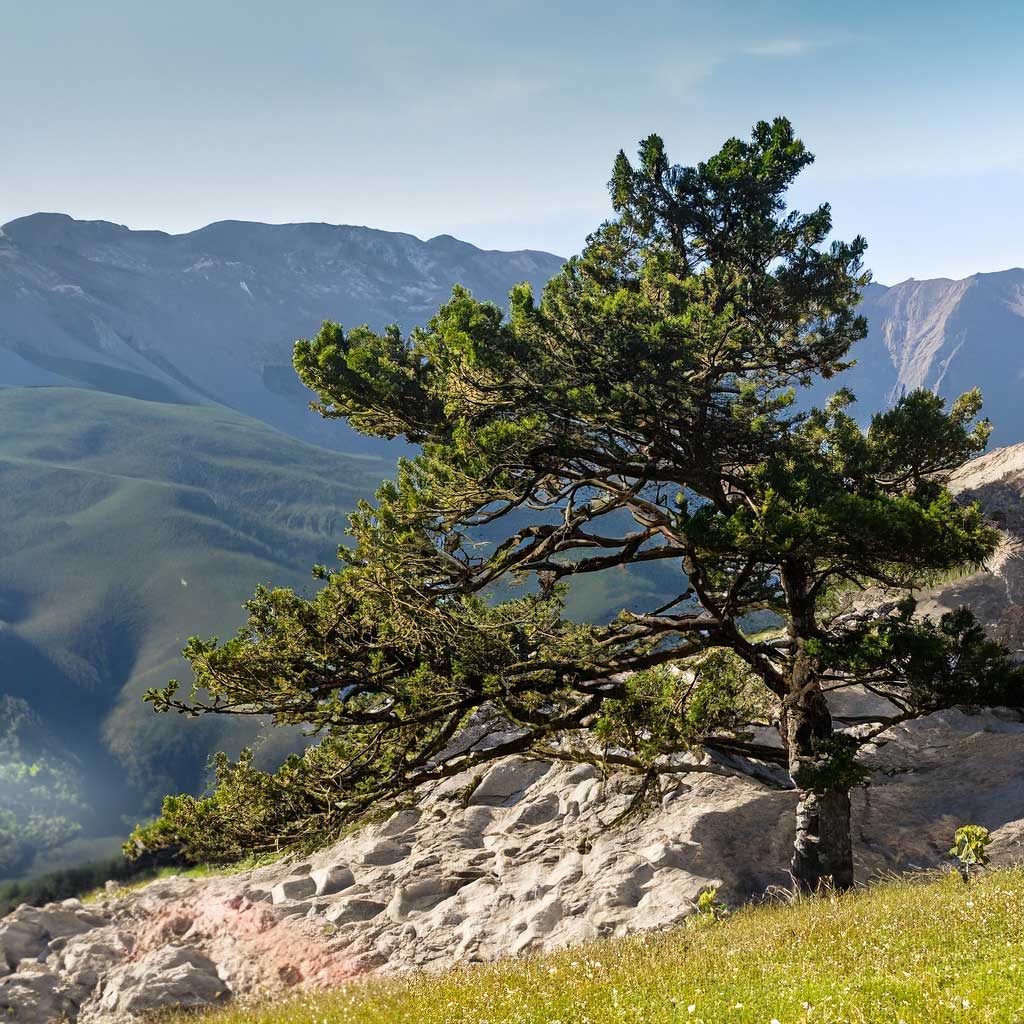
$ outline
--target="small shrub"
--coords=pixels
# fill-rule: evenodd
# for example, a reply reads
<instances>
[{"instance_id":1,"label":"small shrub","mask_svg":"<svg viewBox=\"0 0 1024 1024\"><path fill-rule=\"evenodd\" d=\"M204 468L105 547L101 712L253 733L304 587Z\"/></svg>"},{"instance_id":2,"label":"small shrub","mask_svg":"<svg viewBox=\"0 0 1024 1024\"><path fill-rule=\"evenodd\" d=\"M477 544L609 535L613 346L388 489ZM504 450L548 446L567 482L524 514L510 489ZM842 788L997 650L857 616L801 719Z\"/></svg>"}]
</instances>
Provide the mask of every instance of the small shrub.
<instances>
[{"instance_id":1,"label":"small shrub","mask_svg":"<svg viewBox=\"0 0 1024 1024\"><path fill-rule=\"evenodd\" d=\"M138 877L139 871L120 856L52 872L27 879L0 882L0 918L23 903L38 906L72 897L81 897L86 893L101 886L108 880L126 881Z\"/></svg>"},{"instance_id":2,"label":"small shrub","mask_svg":"<svg viewBox=\"0 0 1024 1024\"><path fill-rule=\"evenodd\" d=\"M980 868L986 866L989 860L986 848L991 843L991 834L987 828L977 825L964 825L957 829L954 836L954 844L948 854L960 862L959 869L964 881L969 881L970 872L972 867Z\"/></svg>"},{"instance_id":3,"label":"small shrub","mask_svg":"<svg viewBox=\"0 0 1024 1024\"><path fill-rule=\"evenodd\" d=\"M708 924L716 922L728 916L729 911L727 905L718 900L718 887L712 886L703 890L698 896L696 921L703 924Z\"/></svg>"}]
</instances>

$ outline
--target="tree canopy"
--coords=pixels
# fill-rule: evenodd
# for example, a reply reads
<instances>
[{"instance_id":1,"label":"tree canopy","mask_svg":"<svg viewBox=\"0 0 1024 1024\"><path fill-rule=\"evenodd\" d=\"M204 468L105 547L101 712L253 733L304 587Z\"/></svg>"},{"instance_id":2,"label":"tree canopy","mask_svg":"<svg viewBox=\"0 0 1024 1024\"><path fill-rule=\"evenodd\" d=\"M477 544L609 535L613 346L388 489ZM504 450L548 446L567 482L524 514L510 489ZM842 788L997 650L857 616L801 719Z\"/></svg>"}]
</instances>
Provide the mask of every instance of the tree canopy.
<instances>
[{"instance_id":1,"label":"tree canopy","mask_svg":"<svg viewBox=\"0 0 1024 1024\"><path fill-rule=\"evenodd\" d=\"M870 585L907 595L939 574L985 563L999 540L977 506L957 503L945 487L946 474L983 449L989 432L976 391L950 405L928 391L913 392L862 428L848 411L854 396L841 388L823 409L808 410L798 395L815 380L840 374L867 328L858 311L865 241L833 242L827 204L805 214L785 208L786 189L813 158L781 117L691 168L671 165L657 135L643 141L636 165L619 153L610 185L614 214L536 298L525 284L511 291L507 314L459 288L428 324L409 333L324 323L316 337L295 343L295 367L323 417L342 418L367 435L405 439L419 448L350 518L351 546L341 548L339 568L316 567L323 588L310 600L283 589L258 589L241 632L227 641L192 639L185 652L195 672L193 693L182 700L174 683L148 696L159 710L264 715L319 730L321 742L271 775L221 757L218 788L207 798L174 797L141 842L182 842L197 855L218 856L328 837L372 805L510 752L592 760L639 771L651 786L663 772L736 772L779 761L799 794L793 875L803 887L852 881L848 790L865 776L856 750L892 722L958 703L1019 702L1020 673L964 610L935 623L914 618L912 597L876 617L859 614L855 595ZM676 567L679 585L650 607L622 612L609 622L572 623L564 614L565 587L590 574L660 562ZM874 725L833 723L826 694L854 684L874 691L884 708ZM775 725L782 746L754 742L756 725Z\"/></svg>"}]
</instances>

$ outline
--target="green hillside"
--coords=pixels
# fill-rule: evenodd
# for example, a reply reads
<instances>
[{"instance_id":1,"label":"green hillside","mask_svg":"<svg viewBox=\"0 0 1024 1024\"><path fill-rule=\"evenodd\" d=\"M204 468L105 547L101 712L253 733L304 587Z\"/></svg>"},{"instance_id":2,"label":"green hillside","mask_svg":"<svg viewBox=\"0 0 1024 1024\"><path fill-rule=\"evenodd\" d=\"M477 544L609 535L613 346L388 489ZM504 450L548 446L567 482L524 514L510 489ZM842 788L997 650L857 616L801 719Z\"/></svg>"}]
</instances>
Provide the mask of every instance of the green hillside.
<instances>
[{"instance_id":1,"label":"green hillside","mask_svg":"<svg viewBox=\"0 0 1024 1024\"><path fill-rule=\"evenodd\" d=\"M723 1024L1016 1024L1024 1018L1024 872L1014 870L990 873L965 887L957 875L921 884L920 880L890 882L835 898L822 897L743 910L724 922L574 948L562 953L396 981L354 982L332 993L306 994L292 1001L227 1009L198 1017L209 1024L551 1024ZM172 1015L173 1022L198 1019Z\"/></svg>"},{"instance_id":2,"label":"green hillside","mask_svg":"<svg viewBox=\"0 0 1024 1024\"><path fill-rule=\"evenodd\" d=\"M192 633L230 635L243 620L242 604L260 581L311 590L310 566L332 561L345 533L347 513L394 470L390 459L344 455L300 442L224 407L158 403L74 388L0 388L0 698L7 699L0 734L0 880L53 870L110 854L140 817L156 810L165 793L201 788L209 754L256 743L262 765L273 766L302 739L295 733L232 718L192 720L155 714L140 699L144 691L173 677L191 678L179 651ZM583 576L572 587L568 613L579 619L605 620L642 599L678 592L682 580L675 564ZM43 823L32 820L32 807L51 807Z\"/></svg>"},{"instance_id":3,"label":"green hillside","mask_svg":"<svg viewBox=\"0 0 1024 1024\"><path fill-rule=\"evenodd\" d=\"M242 620L241 604L260 581L310 588L309 565L330 559L344 535L345 514L391 470L386 460L344 456L293 440L260 423L220 407L160 404L76 389L0 389L0 694L25 701L36 729L45 728L61 745L62 764L76 763L81 832L77 841L30 865L22 859L13 873L38 870L100 852L143 810L153 807L164 792L198 785L207 753L219 747L235 748L252 737L252 725L158 717L139 700L144 690L186 670L178 652L189 634L231 632ZM275 735L269 761L293 738ZM0 750L20 749L14 733Z\"/></svg>"}]
</instances>

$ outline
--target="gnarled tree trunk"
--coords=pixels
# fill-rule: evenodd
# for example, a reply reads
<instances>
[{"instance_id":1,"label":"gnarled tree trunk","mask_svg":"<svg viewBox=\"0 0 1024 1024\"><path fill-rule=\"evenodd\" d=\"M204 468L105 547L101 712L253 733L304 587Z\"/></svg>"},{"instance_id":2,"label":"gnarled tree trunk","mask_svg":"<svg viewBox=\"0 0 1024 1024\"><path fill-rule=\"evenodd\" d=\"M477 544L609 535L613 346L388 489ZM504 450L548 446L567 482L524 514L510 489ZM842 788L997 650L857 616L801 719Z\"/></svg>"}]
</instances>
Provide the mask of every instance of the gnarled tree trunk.
<instances>
[{"instance_id":1,"label":"gnarled tree trunk","mask_svg":"<svg viewBox=\"0 0 1024 1024\"><path fill-rule=\"evenodd\" d=\"M824 882L840 889L848 889L853 883L853 862L850 820L851 806L849 790L846 786L821 788L806 785L807 774L813 774L825 746L833 737L832 718L824 695L816 684L808 689L798 689L786 706L783 719L784 737L787 746L790 772L799 791L791 874L799 891L816 892Z\"/></svg>"},{"instance_id":2,"label":"gnarled tree trunk","mask_svg":"<svg viewBox=\"0 0 1024 1024\"><path fill-rule=\"evenodd\" d=\"M815 892L825 883L844 890L853 885L853 866L850 815L849 779L828 769L834 731L831 713L820 683L821 666L809 642L818 635L814 599L806 565L790 560L781 565L781 581L786 594L790 615L788 628L793 650L783 698L780 732L787 751L789 770L799 795L791 873L795 886L802 892Z\"/></svg>"}]
</instances>

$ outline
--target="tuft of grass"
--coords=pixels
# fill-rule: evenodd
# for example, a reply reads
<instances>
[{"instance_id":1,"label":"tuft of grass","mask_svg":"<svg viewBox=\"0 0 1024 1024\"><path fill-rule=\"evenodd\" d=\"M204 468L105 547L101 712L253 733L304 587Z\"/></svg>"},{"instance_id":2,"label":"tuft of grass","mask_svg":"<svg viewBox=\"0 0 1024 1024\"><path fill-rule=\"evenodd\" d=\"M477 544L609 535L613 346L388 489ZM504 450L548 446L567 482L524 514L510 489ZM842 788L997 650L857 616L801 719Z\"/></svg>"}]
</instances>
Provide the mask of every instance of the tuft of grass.
<instances>
[{"instance_id":1,"label":"tuft of grass","mask_svg":"<svg viewBox=\"0 0 1024 1024\"><path fill-rule=\"evenodd\" d=\"M120 884L116 889L108 891L105 885L96 887L82 894L80 898L83 903L92 903L107 898L119 898L137 891L156 881L171 878L199 879L231 875L270 864L287 856L285 852L280 853L252 856L231 864L223 865L198 864L188 867L170 866L146 872L137 878Z\"/></svg>"},{"instance_id":2,"label":"tuft of grass","mask_svg":"<svg viewBox=\"0 0 1024 1024\"><path fill-rule=\"evenodd\" d=\"M742 909L723 922L587 945L554 954L401 979L354 982L330 992L304 994L284 1001L228 1007L201 1017L204 1024L614 1024L774 1024L1008 1024L1024 1020L1024 869L989 872L966 887L957 875L888 881L855 892ZM171 1021L197 1020L172 1014Z\"/></svg>"},{"instance_id":3,"label":"tuft of grass","mask_svg":"<svg viewBox=\"0 0 1024 1024\"><path fill-rule=\"evenodd\" d=\"M81 902L86 904L109 898L120 898L135 892L158 880L175 877L190 878L204 878L231 873L235 868L216 868L201 865L190 867L167 867L155 870L129 882L120 883L116 888L108 891L105 886L98 886L80 895Z\"/></svg>"}]
</instances>

